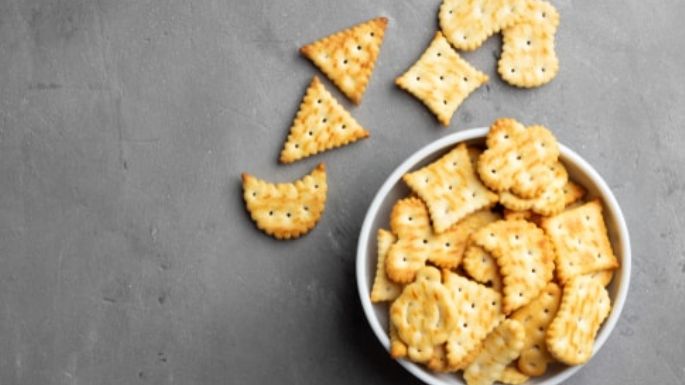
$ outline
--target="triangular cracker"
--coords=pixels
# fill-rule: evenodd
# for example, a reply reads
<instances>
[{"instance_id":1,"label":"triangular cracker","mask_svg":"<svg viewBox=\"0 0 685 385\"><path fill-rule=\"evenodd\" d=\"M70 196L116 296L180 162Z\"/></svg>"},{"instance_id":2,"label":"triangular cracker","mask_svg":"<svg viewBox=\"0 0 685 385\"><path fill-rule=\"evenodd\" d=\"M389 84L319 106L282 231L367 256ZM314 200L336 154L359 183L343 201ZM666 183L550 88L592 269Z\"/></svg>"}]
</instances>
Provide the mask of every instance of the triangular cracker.
<instances>
[{"instance_id":1,"label":"triangular cracker","mask_svg":"<svg viewBox=\"0 0 685 385\"><path fill-rule=\"evenodd\" d=\"M447 339L447 358L450 367L464 367L464 360L470 356L474 349L478 348L483 340L504 318L501 308L501 295L496 291L449 271L443 270L443 283L450 291L454 305L456 326Z\"/></svg>"},{"instance_id":2,"label":"triangular cracker","mask_svg":"<svg viewBox=\"0 0 685 385\"><path fill-rule=\"evenodd\" d=\"M310 174L295 182L274 184L264 181L246 173L242 174L244 197L248 211L259 229L279 239L297 238L309 232L319 220L324 210L327 190L326 173L324 164L319 164Z\"/></svg>"},{"instance_id":3,"label":"triangular cracker","mask_svg":"<svg viewBox=\"0 0 685 385\"><path fill-rule=\"evenodd\" d=\"M404 175L403 180L428 206L433 225L434 231L439 234L445 231L458 222L468 214L492 205L498 200L497 195L485 188L476 175L469 158L466 146L464 142L436 161L416 171Z\"/></svg>"},{"instance_id":4,"label":"triangular cracker","mask_svg":"<svg viewBox=\"0 0 685 385\"><path fill-rule=\"evenodd\" d=\"M556 54L554 44L556 30L559 22L559 14L553 6L546 1L538 0L527 0L520 20L515 24L502 30L502 37L503 45L502 52L498 65L498 71L504 81L514 86L527 88L540 86L549 82L555 77L559 69L559 61Z\"/></svg>"},{"instance_id":5,"label":"triangular cracker","mask_svg":"<svg viewBox=\"0 0 685 385\"><path fill-rule=\"evenodd\" d=\"M436 116L439 122L445 126L449 125L452 116L459 106L468 95L488 80L487 75L477 70L457 54L440 32L437 32L429 46L418 61L406 72L396 79L396 84L423 102Z\"/></svg>"},{"instance_id":6,"label":"triangular cracker","mask_svg":"<svg viewBox=\"0 0 685 385\"><path fill-rule=\"evenodd\" d=\"M318 78L314 76L307 90L290 130L289 135L281 153L280 159L281 163L290 163L321 152L348 144L369 136L368 132L355 121L352 117L334 98L324 87Z\"/></svg>"},{"instance_id":7,"label":"triangular cracker","mask_svg":"<svg viewBox=\"0 0 685 385\"><path fill-rule=\"evenodd\" d=\"M550 282L543 290L538 297L525 306L519 309L512 314L511 318L521 322L525 329L525 333L524 346L518 361L518 369L528 376L540 376L544 374L547 368L547 364L553 360L547 350L545 342L545 334L549 325L552 321L556 314L561 300L561 290L555 283Z\"/></svg>"},{"instance_id":8,"label":"triangular cracker","mask_svg":"<svg viewBox=\"0 0 685 385\"><path fill-rule=\"evenodd\" d=\"M556 214L562 211L566 204L566 196L565 191L570 191L566 188L568 181L568 174L565 168L559 161L549 167L553 175L551 182L546 186L538 197L526 199L520 197L509 191L504 191L500 193L500 203L505 207L512 210L520 211L531 210L536 213L547 216ZM569 192L569 198L574 197L570 195L574 192Z\"/></svg>"},{"instance_id":9,"label":"triangular cracker","mask_svg":"<svg viewBox=\"0 0 685 385\"><path fill-rule=\"evenodd\" d=\"M439 10L439 22L441 30L452 45L459 50L470 51L480 47L487 38L503 29L515 24L520 18L524 5L524 0L444 0Z\"/></svg>"},{"instance_id":10,"label":"triangular cracker","mask_svg":"<svg viewBox=\"0 0 685 385\"><path fill-rule=\"evenodd\" d=\"M403 287L389 280L386 274L385 263L387 254L392 245L395 241L395 237L389 232L383 229L379 229L377 235L377 250L378 256L376 273L370 297L372 302L376 302L391 301L398 297Z\"/></svg>"},{"instance_id":11,"label":"triangular cracker","mask_svg":"<svg viewBox=\"0 0 685 385\"><path fill-rule=\"evenodd\" d=\"M592 356L595 337L604 319L609 315L611 308L609 294L599 281L589 276L573 276L564 284L561 303L556 316L548 327L546 335L546 342L547 348L554 358L568 365L578 365L587 362Z\"/></svg>"},{"instance_id":12,"label":"triangular cracker","mask_svg":"<svg viewBox=\"0 0 685 385\"><path fill-rule=\"evenodd\" d=\"M479 211L468 216L448 230L440 234L435 234L430 224L427 208L422 200L414 197L410 197L398 201L393 208L391 215L391 227L398 237L397 242L393 244L388 253L385 267L388 277L396 282L407 283L412 281L417 271L422 268L427 260L442 268L456 268L461 261L467 240L475 230L499 219L496 215L486 210Z\"/></svg>"},{"instance_id":13,"label":"triangular cracker","mask_svg":"<svg viewBox=\"0 0 685 385\"><path fill-rule=\"evenodd\" d=\"M556 269L559 280L564 282L576 275L581 275L600 270L613 269L618 267L618 261L613 252L602 214L602 206L599 200L594 200L579 207L568 210L549 218L545 218L542 222L542 226L548 235L554 246L556 253Z\"/></svg>"},{"instance_id":14,"label":"triangular cracker","mask_svg":"<svg viewBox=\"0 0 685 385\"><path fill-rule=\"evenodd\" d=\"M524 327L517 321L508 319L503 322L491 333L487 337L483 343L483 348L478 356L471 365L468 366L464 372L464 378L468 385L491 385L498 379L502 377L505 369L510 363L518 357L523 346L523 339L525 335Z\"/></svg>"},{"instance_id":15,"label":"triangular cracker","mask_svg":"<svg viewBox=\"0 0 685 385\"><path fill-rule=\"evenodd\" d=\"M384 17L379 17L338 32L302 47L299 51L308 58L328 76L348 98L356 104L360 103L379 54L388 20Z\"/></svg>"},{"instance_id":16,"label":"triangular cracker","mask_svg":"<svg viewBox=\"0 0 685 385\"><path fill-rule=\"evenodd\" d=\"M554 260L553 250L543 231L534 224L526 221L506 221L502 220L491 224L481 229L473 235L472 240L492 255L496 260L503 283L503 311L507 314L525 305L538 296L541 291L552 278L554 266Z\"/></svg>"}]
</instances>

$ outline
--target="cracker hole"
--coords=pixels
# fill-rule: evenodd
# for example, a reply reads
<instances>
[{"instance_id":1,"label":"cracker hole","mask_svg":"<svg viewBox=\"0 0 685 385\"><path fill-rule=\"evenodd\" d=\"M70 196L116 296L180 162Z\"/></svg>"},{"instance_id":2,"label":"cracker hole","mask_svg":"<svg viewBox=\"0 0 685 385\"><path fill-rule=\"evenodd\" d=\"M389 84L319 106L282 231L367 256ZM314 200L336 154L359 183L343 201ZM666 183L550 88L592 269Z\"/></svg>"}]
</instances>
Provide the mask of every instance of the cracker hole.
<instances>
[{"instance_id":1,"label":"cracker hole","mask_svg":"<svg viewBox=\"0 0 685 385\"><path fill-rule=\"evenodd\" d=\"M453 10L449 10L449 12L448 12L450 15L453 14Z\"/></svg>"},{"instance_id":2,"label":"cracker hole","mask_svg":"<svg viewBox=\"0 0 685 385\"><path fill-rule=\"evenodd\" d=\"M317 101L317 104L321 104L322 102L321 98L320 100L319 98Z\"/></svg>"},{"instance_id":3,"label":"cracker hole","mask_svg":"<svg viewBox=\"0 0 685 385\"><path fill-rule=\"evenodd\" d=\"M409 220L407 221L412 221L413 220L413 216L412 218L411 216L407 218Z\"/></svg>"},{"instance_id":4,"label":"cracker hole","mask_svg":"<svg viewBox=\"0 0 685 385\"><path fill-rule=\"evenodd\" d=\"M492 306L496 306L497 302L496 301L492 301L491 304Z\"/></svg>"},{"instance_id":5,"label":"cracker hole","mask_svg":"<svg viewBox=\"0 0 685 385\"><path fill-rule=\"evenodd\" d=\"M546 70L545 67L542 67L541 70L543 73L547 71Z\"/></svg>"},{"instance_id":6,"label":"cracker hole","mask_svg":"<svg viewBox=\"0 0 685 385\"><path fill-rule=\"evenodd\" d=\"M475 303L471 303L471 308L474 309L475 309L475 305L476 307Z\"/></svg>"},{"instance_id":7,"label":"cracker hole","mask_svg":"<svg viewBox=\"0 0 685 385\"><path fill-rule=\"evenodd\" d=\"M444 76L441 75L439 78L441 81L444 80Z\"/></svg>"},{"instance_id":8,"label":"cracker hole","mask_svg":"<svg viewBox=\"0 0 685 385\"><path fill-rule=\"evenodd\" d=\"M317 185L316 183L314 186L315 189L318 189L319 187L318 183Z\"/></svg>"},{"instance_id":9,"label":"cracker hole","mask_svg":"<svg viewBox=\"0 0 685 385\"><path fill-rule=\"evenodd\" d=\"M427 239L423 239L423 244L428 244L428 240Z\"/></svg>"},{"instance_id":10,"label":"cracker hole","mask_svg":"<svg viewBox=\"0 0 685 385\"><path fill-rule=\"evenodd\" d=\"M463 325L464 328L467 328L468 326L467 322L466 324L465 322Z\"/></svg>"},{"instance_id":11,"label":"cracker hole","mask_svg":"<svg viewBox=\"0 0 685 385\"><path fill-rule=\"evenodd\" d=\"M463 40L467 40L468 39L468 35L464 35L462 36Z\"/></svg>"},{"instance_id":12,"label":"cracker hole","mask_svg":"<svg viewBox=\"0 0 685 385\"><path fill-rule=\"evenodd\" d=\"M468 77L463 77L463 81L466 82L468 82Z\"/></svg>"},{"instance_id":13,"label":"cracker hole","mask_svg":"<svg viewBox=\"0 0 685 385\"><path fill-rule=\"evenodd\" d=\"M359 44L357 47L357 50L361 51L362 49L362 48Z\"/></svg>"},{"instance_id":14,"label":"cracker hole","mask_svg":"<svg viewBox=\"0 0 685 385\"><path fill-rule=\"evenodd\" d=\"M257 195L256 191L255 193L254 191L252 194L253 197L256 197Z\"/></svg>"},{"instance_id":15,"label":"cracker hole","mask_svg":"<svg viewBox=\"0 0 685 385\"><path fill-rule=\"evenodd\" d=\"M539 350L540 348L541 347L537 344L536 343L533 347L535 348L533 349Z\"/></svg>"},{"instance_id":16,"label":"cracker hole","mask_svg":"<svg viewBox=\"0 0 685 385\"><path fill-rule=\"evenodd\" d=\"M342 130L345 130L346 128L346 124L343 124L341 127Z\"/></svg>"},{"instance_id":17,"label":"cracker hole","mask_svg":"<svg viewBox=\"0 0 685 385\"><path fill-rule=\"evenodd\" d=\"M299 144L295 144L294 146L297 150L299 148Z\"/></svg>"},{"instance_id":18,"label":"cracker hole","mask_svg":"<svg viewBox=\"0 0 685 385\"><path fill-rule=\"evenodd\" d=\"M518 161L522 160L522 159L521 155L517 155L516 158L516 160L520 160Z\"/></svg>"},{"instance_id":19,"label":"cracker hole","mask_svg":"<svg viewBox=\"0 0 685 385\"><path fill-rule=\"evenodd\" d=\"M549 313L549 309L547 308L545 308L544 311L544 313L547 313L545 314Z\"/></svg>"},{"instance_id":20,"label":"cracker hole","mask_svg":"<svg viewBox=\"0 0 685 385\"><path fill-rule=\"evenodd\" d=\"M538 327L538 331L541 332L545 331L544 330L544 328L542 327Z\"/></svg>"},{"instance_id":21,"label":"cracker hole","mask_svg":"<svg viewBox=\"0 0 685 385\"><path fill-rule=\"evenodd\" d=\"M457 162L452 162L452 166L455 167L457 166Z\"/></svg>"},{"instance_id":22,"label":"cracker hole","mask_svg":"<svg viewBox=\"0 0 685 385\"><path fill-rule=\"evenodd\" d=\"M531 41L529 40L525 43L529 46L531 45Z\"/></svg>"},{"instance_id":23,"label":"cracker hole","mask_svg":"<svg viewBox=\"0 0 685 385\"><path fill-rule=\"evenodd\" d=\"M450 191L453 189L452 185L449 185L448 188Z\"/></svg>"},{"instance_id":24,"label":"cracker hole","mask_svg":"<svg viewBox=\"0 0 685 385\"><path fill-rule=\"evenodd\" d=\"M504 139L509 139L509 135L507 134L505 134L504 137Z\"/></svg>"},{"instance_id":25,"label":"cracker hole","mask_svg":"<svg viewBox=\"0 0 685 385\"><path fill-rule=\"evenodd\" d=\"M446 105L447 105L447 100L443 100L443 104Z\"/></svg>"},{"instance_id":26,"label":"cracker hole","mask_svg":"<svg viewBox=\"0 0 685 385\"><path fill-rule=\"evenodd\" d=\"M373 36L371 37L375 36L375 33L374 32L370 32L370 36Z\"/></svg>"},{"instance_id":27,"label":"cracker hole","mask_svg":"<svg viewBox=\"0 0 685 385\"><path fill-rule=\"evenodd\" d=\"M496 174L496 170L495 169L491 169L491 174Z\"/></svg>"},{"instance_id":28,"label":"cracker hole","mask_svg":"<svg viewBox=\"0 0 685 385\"><path fill-rule=\"evenodd\" d=\"M442 56L441 52L438 52L437 55L439 57L441 57Z\"/></svg>"},{"instance_id":29,"label":"cracker hole","mask_svg":"<svg viewBox=\"0 0 685 385\"><path fill-rule=\"evenodd\" d=\"M597 259L601 259L602 257L600 253L599 252L596 256Z\"/></svg>"},{"instance_id":30,"label":"cracker hole","mask_svg":"<svg viewBox=\"0 0 685 385\"><path fill-rule=\"evenodd\" d=\"M425 178L425 183L429 183L429 178Z\"/></svg>"},{"instance_id":31,"label":"cracker hole","mask_svg":"<svg viewBox=\"0 0 685 385\"><path fill-rule=\"evenodd\" d=\"M536 273L536 269L534 268L532 268L531 271L534 275Z\"/></svg>"},{"instance_id":32,"label":"cracker hole","mask_svg":"<svg viewBox=\"0 0 685 385\"><path fill-rule=\"evenodd\" d=\"M273 211L269 211L269 216L273 216L274 212L273 214Z\"/></svg>"},{"instance_id":33,"label":"cracker hole","mask_svg":"<svg viewBox=\"0 0 685 385\"><path fill-rule=\"evenodd\" d=\"M303 208L305 211L309 211L309 210L308 206L304 206Z\"/></svg>"},{"instance_id":34,"label":"cracker hole","mask_svg":"<svg viewBox=\"0 0 685 385\"><path fill-rule=\"evenodd\" d=\"M326 123L327 122L327 118L324 117L322 120L323 123Z\"/></svg>"},{"instance_id":35,"label":"cracker hole","mask_svg":"<svg viewBox=\"0 0 685 385\"><path fill-rule=\"evenodd\" d=\"M345 58L343 61L343 64L347 64L348 62L347 58L346 60Z\"/></svg>"},{"instance_id":36,"label":"cracker hole","mask_svg":"<svg viewBox=\"0 0 685 385\"><path fill-rule=\"evenodd\" d=\"M402 261L405 262L407 262L407 258L406 257L402 257Z\"/></svg>"},{"instance_id":37,"label":"cracker hole","mask_svg":"<svg viewBox=\"0 0 685 385\"><path fill-rule=\"evenodd\" d=\"M472 192L472 197L475 198L477 194L475 193L477 192Z\"/></svg>"},{"instance_id":38,"label":"cracker hole","mask_svg":"<svg viewBox=\"0 0 685 385\"><path fill-rule=\"evenodd\" d=\"M518 293L519 297L523 297L523 293L521 292Z\"/></svg>"},{"instance_id":39,"label":"cracker hole","mask_svg":"<svg viewBox=\"0 0 685 385\"><path fill-rule=\"evenodd\" d=\"M451 245L449 242L446 242L445 245L445 247L449 248Z\"/></svg>"},{"instance_id":40,"label":"cracker hole","mask_svg":"<svg viewBox=\"0 0 685 385\"><path fill-rule=\"evenodd\" d=\"M546 16L546 12L542 12L541 15L544 19Z\"/></svg>"},{"instance_id":41,"label":"cracker hole","mask_svg":"<svg viewBox=\"0 0 685 385\"><path fill-rule=\"evenodd\" d=\"M515 240L519 240L519 235L517 234L514 236Z\"/></svg>"},{"instance_id":42,"label":"cracker hole","mask_svg":"<svg viewBox=\"0 0 685 385\"><path fill-rule=\"evenodd\" d=\"M510 71L511 73L515 73L515 69L513 68L511 68Z\"/></svg>"},{"instance_id":43,"label":"cracker hole","mask_svg":"<svg viewBox=\"0 0 685 385\"><path fill-rule=\"evenodd\" d=\"M486 259L484 256L482 259L482 263L486 263Z\"/></svg>"},{"instance_id":44,"label":"cracker hole","mask_svg":"<svg viewBox=\"0 0 685 385\"><path fill-rule=\"evenodd\" d=\"M417 76L416 79L416 81L420 81L421 78L419 77L421 76Z\"/></svg>"},{"instance_id":45,"label":"cracker hole","mask_svg":"<svg viewBox=\"0 0 685 385\"><path fill-rule=\"evenodd\" d=\"M291 217L291 213L289 212L285 214L287 215L286 216L289 218Z\"/></svg>"},{"instance_id":46,"label":"cracker hole","mask_svg":"<svg viewBox=\"0 0 685 385\"><path fill-rule=\"evenodd\" d=\"M309 131L308 134L309 136L313 136L313 131Z\"/></svg>"},{"instance_id":47,"label":"cracker hole","mask_svg":"<svg viewBox=\"0 0 685 385\"><path fill-rule=\"evenodd\" d=\"M462 288L460 286L458 289L458 292L462 292Z\"/></svg>"}]
</instances>

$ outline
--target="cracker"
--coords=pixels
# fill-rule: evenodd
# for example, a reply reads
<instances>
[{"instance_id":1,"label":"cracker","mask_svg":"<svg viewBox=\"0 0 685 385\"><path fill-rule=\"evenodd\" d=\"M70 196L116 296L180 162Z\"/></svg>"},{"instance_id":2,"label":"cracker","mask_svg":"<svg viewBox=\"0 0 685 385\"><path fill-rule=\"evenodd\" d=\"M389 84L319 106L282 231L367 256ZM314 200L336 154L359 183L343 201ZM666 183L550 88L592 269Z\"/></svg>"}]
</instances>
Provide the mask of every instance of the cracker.
<instances>
[{"instance_id":1,"label":"cracker","mask_svg":"<svg viewBox=\"0 0 685 385\"><path fill-rule=\"evenodd\" d=\"M407 348L407 355L412 361L421 363L427 361L432 357L435 346L446 342L451 330L455 329L455 309L449 290L442 285L440 273L436 268L428 266L421 269L417 274L416 281L406 286L401 294L390 307L390 318L397 330L398 335Z\"/></svg>"},{"instance_id":2,"label":"cracker","mask_svg":"<svg viewBox=\"0 0 685 385\"><path fill-rule=\"evenodd\" d=\"M521 211L530 210L538 214L546 216L557 214L563 210L566 204L566 197L565 190L568 180L568 174L561 162L557 162L549 167L553 175L551 182L544 187L542 192L538 197L527 199L521 198L509 191L504 191L500 193L500 203L505 207L512 210ZM572 193L568 193L570 198Z\"/></svg>"},{"instance_id":3,"label":"cracker","mask_svg":"<svg viewBox=\"0 0 685 385\"><path fill-rule=\"evenodd\" d=\"M366 89L380 51L388 21L386 17L379 17L338 32L302 47L299 51L309 59L335 83L338 88L352 101L356 104L360 103Z\"/></svg>"},{"instance_id":4,"label":"cracker","mask_svg":"<svg viewBox=\"0 0 685 385\"><path fill-rule=\"evenodd\" d=\"M442 233L471 213L494 204L498 199L497 195L487 189L480 181L476 175L468 156L466 145L462 143L436 161L416 171L404 175L402 180L427 204L435 233Z\"/></svg>"},{"instance_id":5,"label":"cracker","mask_svg":"<svg viewBox=\"0 0 685 385\"><path fill-rule=\"evenodd\" d=\"M473 363L466 368L464 374L464 378L468 385L489 385L493 383L502 376L506 367L519 356L520 352L523 347L525 334L524 328L517 320L507 319L500 324L493 332L489 334L483 343L483 348Z\"/></svg>"},{"instance_id":6,"label":"cracker","mask_svg":"<svg viewBox=\"0 0 685 385\"><path fill-rule=\"evenodd\" d=\"M594 340L601 324L609 314L611 309L609 294L599 281L589 276L574 276L564 284L561 304L556 316L548 327L546 338L547 348L554 358L568 365L578 365L586 362L592 357Z\"/></svg>"},{"instance_id":7,"label":"cracker","mask_svg":"<svg viewBox=\"0 0 685 385\"><path fill-rule=\"evenodd\" d=\"M300 108L291 126L289 135L283 148L280 157L281 163L291 163L300 159L331 149L343 146L369 136L369 134L334 98L325 88L318 78L314 76L301 103Z\"/></svg>"},{"instance_id":8,"label":"cracker","mask_svg":"<svg viewBox=\"0 0 685 385\"><path fill-rule=\"evenodd\" d=\"M550 3L540 0L527 0L521 20L515 24L502 30L502 38L503 44L501 56L498 63L498 71L503 80L514 86L528 88L541 86L552 80L559 71L559 61L555 51L554 43L556 30L559 22L559 13Z\"/></svg>"},{"instance_id":9,"label":"cracker","mask_svg":"<svg viewBox=\"0 0 685 385\"><path fill-rule=\"evenodd\" d=\"M397 359L406 357L407 353L407 349L406 345L402 342L397 333L397 329L392 322L389 322L389 329L390 349L390 353L391 357Z\"/></svg>"},{"instance_id":10,"label":"cracker","mask_svg":"<svg viewBox=\"0 0 685 385\"><path fill-rule=\"evenodd\" d=\"M553 180L553 171L549 168L557 162L559 155L559 148L555 138L550 131L539 125L526 128L514 119L502 118L495 121L491 126L486 138L487 148L480 157L478 163L478 174L486 186L498 192L509 190L521 198L534 198L540 195L544 189Z\"/></svg>"},{"instance_id":11,"label":"cracker","mask_svg":"<svg viewBox=\"0 0 685 385\"><path fill-rule=\"evenodd\" d=\"M450 229L440 234L435 234L431 226L427 209L423 201L417 198L409 197L398 201L393 208L391 215L391 227L398 236L397 242L390 248L385 264L387 274L394 282L407 283L412 281L417 271L424 266L427 260L439 267L452 269L457 267L461 261L468 237L477 229L496 220L498 217L488 211L483 210L469 215Z\"/></svg>"},{"instance_id":12,"label":"cracker","mask_svg":"<svg viewBox=\"0 0 685 385\"><path fill-rule=\"evenodd\" d=\"M574 182L569 180L563 190L565 198L565 207L567 208L571 205L577 202L585 196L586 190L581 186Z\"/></svg>"},{"instance_id":13,"label":"cracker","mask_svg":"<svg viewBox=\"0 0 685 385\"><path fill-rule=\"evenodd\" d=\"M608 270L602 270L591 273L589 275L593 278L598 280L602 286L606 287L610 284L613 278L614 270L610 269Z\"/></svg>"},{"instance_id":14,"label":"cracker","mask_svg":"<svg viewBox=\"0 0 685 385\"><path fill-rule=\"evenodd\" d=\"M399 285L389 280L386 275L385 266L385 262L387 254L392 245L395 241L395 237L389 232L383 229L379 229L377 235L377 250L378 256L376 273L370 297L372 302L376 302L391 301L398 297L402 289L401 285Z\"/></svg>"},{"instance_id":15,"label":"cracker","mask_svg":"<svg viewBox=\"0 0 685 385\"><path fill-rule=\"evenodd\" d=\"M449 44L441 33L437 32L429 46L417 62L402 75L395 80L397 85L423 102L426 106L437 118L442 125L448 126L454 113L462 102L475 90L488 81L488 76L475 68L463 59L459 55Z\"/></svg>"},{"instance_id":16,"label":"cracker","mask_svg":"<svg viewBox=\"0 0 685 385\"><path fill-rule=\"evenodd\" d=\"M526 375L531 376L540 376L544 374L547 368L547 364L553 360L547 351L545 341L545 334L557 311L561 300L561 291L557 284L550 282L543 290L538 297L512 314L511 318L520 322L525 327L525 334L524 345L518 363L518 369Z\"/></svg>"},{"instance_id":17,"label":"cracker","mask_svg":"<svg viewBox=\"0 0 685 385\"><path fill-rule=\"evenodd\" d=\"M537 220L539 217L539 215L532 212L532 210L515 210L509 209L505 207L503 211L503 218L506 220L525 220L530 221L537 224Z\"/></svg>"},{"instance_id":18,"label":"cracker","mask_svg":"<svg viewBox=\"0 0 685 385\"><path fill-rule=\"evenodd\" d=\"M467 274L475 280L492 288L497 291L501 291L502 285L501 277L495 259L486 251L481 247L475 244L471 243L467 248L464 254L463 261L463 267Z\"/></svg>"},{"instance_id":19,"label":"cracker","mask_svg":"<svg viewBox=\"0 0 685 385\"><path fill-rule=\"evenodd\" d=\"M522 11L525 9L523 0L444 0L439 11L439 22L441 30L452 45L459 50L470 51L480 47L487 38L503 29L515 24L520 19Z\"/></svg>"},{"instance_id":20,"label":"cracker","mask_svg":"<svg viewBox=\"0 0 685 385\"><path fill-rule=\"evenodd\" d=\"M502 220L491 224L481 229L472 236L473 242L480 246L492 255L496 260L503 283L503 310L506 315L525 305L538 296L540 292L552 278L554 266L553 259L553 251L543 231L534 224L526 221L506 221Z\"/></svg>"},{"instance_id":21,"label":"cracker","mask_svg":"<svg viewBox=\"0 0 685 385\"><path fill-rule=\"evenodd\" d=\"M503 372L497 380L499 382L510 385L519 385L524 383L529 380L529 376L521 372L513 365L510 365L505 368Z\"/></svg>"},{"instance_id":22,"label":"cracker","mask_svg":"<svg viewBox=\"0 0 685 385\"><path fill-rule=\"evenodd\" d=\"M501 295L496 291L449 271L443 270L443 283L450 291L454 305L456 326L449 335L446 346L447 350L447 358L449 366L455 368L464 368L469 361L469 357L473 358L474 349L478 348L483 340L504 318L501 308Z\"/></svg>"},{"instance_id":23,"label":"cracker","mask_svg":"<svg viewBox=\"0 0 685 385\"><path fill-rule=\"evenodd\" d=\"M574 276L618 267L618 261L613 252L602 214L602 204L596 199L579 207L567 210L555 216L543 220L542 225L554 246L556 253L556 269L559 280L563 283Z\"/></svg>"},{"instance_id":24,"label":"cracker","mask_svg":"<svg viewBox=\"0 0 685 385\"><path fill-rule=\"evenodd\" d=\"M257 178L247 173L242 174L244 197L247 209L258 228L266 233L279 239L297 238L309 232L317 224L323 213L326 201L327 189L326 173L324 164L319 164L310 174L292 183L283 183L273 184Z\"/></svg>"}]
</instances>

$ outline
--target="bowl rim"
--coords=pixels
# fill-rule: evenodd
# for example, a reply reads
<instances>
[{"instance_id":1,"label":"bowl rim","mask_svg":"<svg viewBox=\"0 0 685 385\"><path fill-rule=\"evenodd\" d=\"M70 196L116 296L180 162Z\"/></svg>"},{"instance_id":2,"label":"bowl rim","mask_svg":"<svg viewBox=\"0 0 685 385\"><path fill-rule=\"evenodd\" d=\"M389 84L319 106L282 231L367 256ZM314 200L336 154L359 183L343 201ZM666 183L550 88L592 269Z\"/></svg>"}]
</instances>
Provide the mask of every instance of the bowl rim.
<instances>
[{"instance_id":1,"label":"bowl rim","mask_svg":"<svg viewBox=\"0 0 685 385\"><path fill-rule=\"evenodd\" d=\"M358 240L356 260L356 278L358 291L365 316L375 335L385 349L389 351L389 337L374 313L374 309L369 297L370 289L366 272L369 238L373 229L374 221L383 202L390 191L399 181L404 174L426 158L461 142L484 138L489 131L489 127L479 127L464 130L447 135L424 146L410 156L393 170L375 195L366 213ZM612 213L616 221L617 238L622 240L622 250L620 282L611 312L596 339L593 349L593 356L599 351L613 330L619 318L626 300L630 282L631 264L631 246L626 222L617 200L606 182L592 166L575 152L559 142L560 154L580 170L596 184L603 202ZM431 385L444 385L443 381L408 360L398 359L397 362L417 378ZM579 365L566 368L546 380L537 385L552 385L560 383L575 374L584 365Z\"/></svg>"}]
</instances>

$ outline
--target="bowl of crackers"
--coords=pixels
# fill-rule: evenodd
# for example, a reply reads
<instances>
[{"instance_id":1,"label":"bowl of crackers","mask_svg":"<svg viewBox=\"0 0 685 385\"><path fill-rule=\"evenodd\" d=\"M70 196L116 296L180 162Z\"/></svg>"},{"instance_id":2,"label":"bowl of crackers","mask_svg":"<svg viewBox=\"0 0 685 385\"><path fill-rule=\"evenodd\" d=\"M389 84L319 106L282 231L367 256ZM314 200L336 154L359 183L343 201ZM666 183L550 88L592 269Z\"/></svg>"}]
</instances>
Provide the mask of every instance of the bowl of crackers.
<instances>
[{"instance_id":1,"label":"bowl of crackers","mask_svg":"<svg viewBox=\"0 0 685 385\"><path fill-rule=\"evenodd\" d=\"M610 188L592 166L570 149L557 142L551 130L539 125L525 126L512 118L497 119L490 127L471 129L448 135L420 149L395 169L378 191L366 215L359 238L356 266L357 285L362 305L373 332L392 357L416 377L429 384L558 384L571 376L593 357L606 341L617 322L626 299L630 279L631 259L629 236L623 214Z\"/></svg>"}]
</instances>

